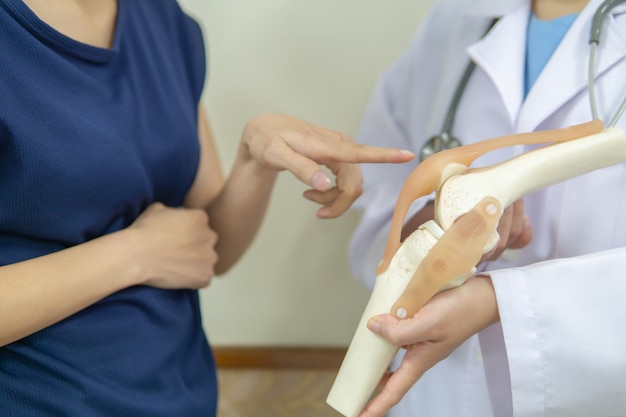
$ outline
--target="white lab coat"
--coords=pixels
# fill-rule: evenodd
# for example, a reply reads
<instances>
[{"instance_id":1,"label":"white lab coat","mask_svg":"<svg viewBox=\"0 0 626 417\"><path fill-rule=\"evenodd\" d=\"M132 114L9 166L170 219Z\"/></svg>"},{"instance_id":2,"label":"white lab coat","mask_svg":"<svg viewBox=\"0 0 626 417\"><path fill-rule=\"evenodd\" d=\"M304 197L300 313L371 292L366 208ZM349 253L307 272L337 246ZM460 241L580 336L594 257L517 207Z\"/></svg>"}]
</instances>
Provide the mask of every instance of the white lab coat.
<instances>
[{"instance_id":1,"label":"white lab coat","mask_svg":"<svg viewBox=\"0 0 626 417\"><path fill-rule=\"evenodd\" d=\"M501 321L468 341L428 372L389 416L450 417L575 417L626 416L626 164L620 164L575 178L525 197L526 209L534 228L534 238L527 248L488 266L496 292ZM525 99L523 97L525 37L530 8L529 0L447 0L436 5L417 33L407 52L383 75L375 91L358 136L358 142L419 151L425 141L440 130L448 104L470 54L477 65L460 104L453 132L466 144L511 133L550 129L581 123L591 119L587 83L588 39L591 17L602 0L593 0L575 21ZM354 207L364 214L351 242L350 254L353 273L368 286L373 286L375 268L382 256L394 204L401 185L416 164L395 165L364 165L365 191ZM626 94L626 5L619 5L606 20L597 58L596 83L600 117L607 123ZM528 150L521 146L491 153L477 160L477 165L494 163ZM488 36L480 38L492 17L502 16ZM425 203L423 198L415 203L407 219ZM626 131L626 114L617 124Z\"/></svg>"}]
</instances>

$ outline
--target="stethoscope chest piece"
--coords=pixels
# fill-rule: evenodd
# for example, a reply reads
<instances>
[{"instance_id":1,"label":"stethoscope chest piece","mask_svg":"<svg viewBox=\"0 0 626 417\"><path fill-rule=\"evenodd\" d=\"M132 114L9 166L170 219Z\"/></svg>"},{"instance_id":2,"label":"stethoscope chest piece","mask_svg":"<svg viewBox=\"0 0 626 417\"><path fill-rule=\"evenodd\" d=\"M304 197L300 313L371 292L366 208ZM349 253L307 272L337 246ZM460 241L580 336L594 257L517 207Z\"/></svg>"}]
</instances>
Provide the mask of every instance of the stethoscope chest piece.
<instances>
[{"instance_id":1,"label":"stethoscope chest piece","mask_svg":"<svg viewBox=\"0 0 626 417\"><path fill-rule=\"evenodd\" d=\"M458 139L447 132L443 132L430 138L426 143L421 149L420 154L420 162L424 161L427 158L438 152L444 151L444 150L461 146L461 143Z\"/></svg>"}]
</instances>

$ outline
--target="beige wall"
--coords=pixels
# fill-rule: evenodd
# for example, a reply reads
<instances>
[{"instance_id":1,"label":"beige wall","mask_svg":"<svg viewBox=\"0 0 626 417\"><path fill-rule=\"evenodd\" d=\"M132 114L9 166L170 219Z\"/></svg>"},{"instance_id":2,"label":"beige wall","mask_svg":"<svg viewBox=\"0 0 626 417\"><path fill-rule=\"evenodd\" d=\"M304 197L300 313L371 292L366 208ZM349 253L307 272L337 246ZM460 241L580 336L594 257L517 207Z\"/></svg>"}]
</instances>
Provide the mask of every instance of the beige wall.
<instances>
[{"instance_id":1,"label":"beige wall","mask_svg":"<svg viewBox=\"0 0 626 417\"><path fill-rule=\"evenodd\" d=\"M376 78L404 49L423 15L434 0L323 0L313 1L291 0L180 0L184 7L202 23L209 51L209 73L205 99L225 169L232 163L242 126L252 116L266 112L284 112L354 135ZM316 206L302 199L300 194L307 188L287 174L282 174L276 186L268 215L256 240L244 259L228 274L214 281L209 288L201 293L205 327L214 345L317 346L347 346L369 294L350 275L347 260L347 244L357 219L353 213L336 220L318 221L314 215Z\"/></svg>"}]
</instances>

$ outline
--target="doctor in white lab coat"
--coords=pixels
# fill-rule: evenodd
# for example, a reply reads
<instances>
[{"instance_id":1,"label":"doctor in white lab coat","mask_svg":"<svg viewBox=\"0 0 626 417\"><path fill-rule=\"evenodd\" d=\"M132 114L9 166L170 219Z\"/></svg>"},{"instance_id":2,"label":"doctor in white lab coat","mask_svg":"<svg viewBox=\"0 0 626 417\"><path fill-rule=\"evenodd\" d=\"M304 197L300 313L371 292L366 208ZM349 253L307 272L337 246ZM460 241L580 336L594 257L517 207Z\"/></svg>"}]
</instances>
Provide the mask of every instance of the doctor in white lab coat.
<instances>
[{"instance_id":1,"label":"doctor in white lab coat","mask_svg":"<svg viewBox=\"0 0 626 417\"><path fill-rule=\"evenodd\" d=\"M626 416L626 164L619 164L578 177L526 196L523 201L535 235L529 245L515 253L505 252L497 261L483 265L497 302L497 320L468 339L421 377L399 404L389 413L389 417L536 417L607 417ZM381 78L364 119L358 139L361 143L419 151L427 139L440 131L448 104L469 58L477 64L460 103L453 132L465 144L514 133L560 128L591 120L587 83L588 41L591 17L602 0L590 0L572 25L525 98L523 91L527 26L531 9L530 0L447 0L435 5L404 55ZM372 288L377 263L381 260L395 201L404 181L415 165L364 165L365 192L354 207L364 213L351 242L350 255L354 275ZM596 87L600 119L607 124L626 94L626 3L615 7L606 19L596 60ZM480 158L475 165L491 164L529 150L521 146L497 151ZM406 219L421 210L428 198L416 201ZM490 33L480 39L492 18L501 17ZM617 124L626 131L626 115Z\"/></svg>"}]
</instances>

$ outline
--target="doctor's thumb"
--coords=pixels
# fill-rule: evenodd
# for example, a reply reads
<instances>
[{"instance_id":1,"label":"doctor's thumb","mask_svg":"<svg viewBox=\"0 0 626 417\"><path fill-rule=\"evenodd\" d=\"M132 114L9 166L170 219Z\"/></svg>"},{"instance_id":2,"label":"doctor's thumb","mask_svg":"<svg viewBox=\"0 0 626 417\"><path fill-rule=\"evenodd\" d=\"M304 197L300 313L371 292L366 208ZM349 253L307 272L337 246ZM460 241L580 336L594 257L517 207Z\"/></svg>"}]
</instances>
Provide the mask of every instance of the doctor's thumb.
<instances>
[{"instance_id":1,"label":"doctor's thumb","mask_svg":"<svg viewBox=\"0 0 626 417\"><path fill-rule=\"evenodd\" d=\"M381 336L391 342L395 344L397 341L393 331L397 326L398 320L392 316L388 314L383 314L372 317L368 322L367 326L369 330L376 334Z\"/></svg>"}]
</instances>

